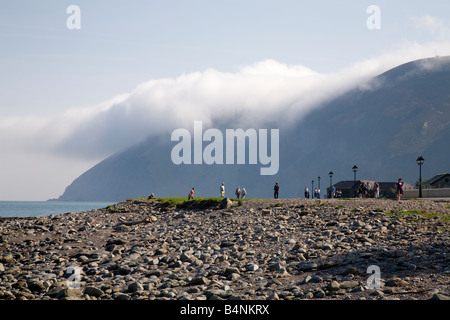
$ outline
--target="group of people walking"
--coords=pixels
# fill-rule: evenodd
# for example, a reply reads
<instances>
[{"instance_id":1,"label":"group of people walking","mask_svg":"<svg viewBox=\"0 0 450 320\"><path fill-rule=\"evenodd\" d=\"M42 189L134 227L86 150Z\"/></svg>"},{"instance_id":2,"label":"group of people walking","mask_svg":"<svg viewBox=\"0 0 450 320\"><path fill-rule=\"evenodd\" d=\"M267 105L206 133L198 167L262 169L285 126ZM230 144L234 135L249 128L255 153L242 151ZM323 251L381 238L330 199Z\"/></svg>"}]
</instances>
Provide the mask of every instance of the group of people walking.
<instances>
[{"instance_id":1,"label":"group of people walking","mask_svg":"<svg viewBox=\"0 0 450 320\"><path fill-rule=\"evenodd\" d=\"M243 199L244 199L247 193L246 189L244 188L243 187L241 191L239 185L235 191L236 198L239 199L241 197Z\"/></svg>"},{"instance_id":2,"label":"group of people walking","mask_svg":"<svg viewBox=\"0 0 450 320\"><path fill-rule=\"evenodd\" d=\"M317 186L315 189L314 187L314 192L311 198L312 199L317 198L315 199L320 199L320 190ZM306 186L304 190L304 195L306 199L309 199L310 197L310 192L308 186Z\"/></svg>"},{"instance_id":3,"label":"group of people walking","mask_svg":"<svg viewBox=\"0 0 450 320\"><path fill-rule=\"evenodd\" d=\"M373 192L373 197L375 198L379 198L380 196L380 187L378 183L379 182L375 182L373 188L372 187L370 184L370 182L366 182L362 181L358 189L358 194L359 198L369 198Z\"/></svg>"},{"instance_id":4,"label":"group of people walking","mask_svg":"<svg viewBox=\"0 0 450 320\"><path fill-rule=\"evenodd\" d=\"M235 191L235 194L237 199L241 198L243 199L246 197L247 193L246 189L244 188L241 189L240 186L238 186ZM220 193L221 197L225 197L225 186L223 182L220 187Z\"/></svg>"},{"instance_id":5,"label":"group of people walking","mask_svg":"<svg viewBox=\"0 0 450 320\"><path fill-rule=\"evenodd\" d=\"M373 193L373 197L377 199L380 198L380 186L378 182L374 183L373 188L369 182L362 181L358 189L358 194L359 198L369 198ZM396 190L397 200L400 200L403 193L403 184L402 179L398 179L398 181L396 184ZM235 191L236 198L239 199L239 198L243 199L246 197L247 193L246 189L238 186ZM274 190L274 198L278 200L280 187L278 183L275 183L273 190ZM320 199L320 189L315 187L314 193L311 199ZM220 187L220 193L221 197L225 197L225 186L223 182ZM310 199L310 192L308 187L306 186L304 191L304 195L306 199ZM195 190L195 188L192 188L188 195L188 200L193 199ZM336 197L336 189L333 185L331 189L331 198ZM150 197L154 198L153 193Z\"/></svg>"},{"instance_id":6,"label":"group of people walking","mask_svg":"<svg viewBox=\"0 0 450 320\"><path fill-rule=\"evenodd\" d=\"M244 199L246 197L247 193L246 189L244 188L242 188L242 189L238 186L235 191L236 198L240 198ZM220 193L221 197L225 197L225 185L223 182L220 187ZM188 200L189 200L193 199L195 190L195 188L192 188L189 193L188 196Z\"/></svg>"},{"instance_id":7,"label":"group of people walking","mask_svg":"<svg viewBox=\"0 0 450 320\"><path fill-rule=\"evenodd\" d=\"M239 185L235 190L235 194L237 199L242 198L240 199L245 199L247 192L245 188L243 186L242 190ZM222 183L219 190L220 191L220 195L223 199L225 196L225 185L226 184ZM278 197L278 193L280 188L277 182L274 187L274 198L277 199ZM195 188L192 188L189 193L188 196L188 200L189 200L193 199L195 190Z\"/></svg>"},{"instance_id":8,"label":"group of people walking","mask_svg":"<svg viewBox=\"0 0 450 320\"><path fill-rule=\"evenodd\" d=\"M378 182L375 182L373 188L371 186L369 182L364 183L363 181L359 186L358 190L358 194L360 198L367 198L371 196L372 193L374 195L372 196L376 199L380 198L380 186ZM395 185L395 189L397 200L401 200L401 198L403 194L404 184L401 178L400 177Z\"/></svg>"}]
</instances>

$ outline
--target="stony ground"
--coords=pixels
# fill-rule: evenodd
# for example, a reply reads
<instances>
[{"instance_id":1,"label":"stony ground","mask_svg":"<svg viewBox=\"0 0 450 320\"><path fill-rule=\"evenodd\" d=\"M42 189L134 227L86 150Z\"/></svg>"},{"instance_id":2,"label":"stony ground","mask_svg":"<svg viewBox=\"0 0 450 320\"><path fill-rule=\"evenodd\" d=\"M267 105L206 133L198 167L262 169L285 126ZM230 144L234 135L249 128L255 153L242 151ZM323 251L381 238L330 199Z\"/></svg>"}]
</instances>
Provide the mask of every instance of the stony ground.
<instances>
[{"instance_id":1,"label":"stony ground","mask_svg":"<svg viewBox=\"0 0 450 320\"><path fill-rule=\"evenodd\" d=\"M81 213L72 213L33 218L0 218L0 299L197 299L287 299L450 299L449 230L450 202L425 200L381 200L377 199L339 200L278 199L245 201L241 206L222 209L180 209L164 207L158 202L127 201L108 208ZM80 269L80 283L72 272L74 266ZM372 282L379 277L380 282Z\"/></svg>"}]
</instances>

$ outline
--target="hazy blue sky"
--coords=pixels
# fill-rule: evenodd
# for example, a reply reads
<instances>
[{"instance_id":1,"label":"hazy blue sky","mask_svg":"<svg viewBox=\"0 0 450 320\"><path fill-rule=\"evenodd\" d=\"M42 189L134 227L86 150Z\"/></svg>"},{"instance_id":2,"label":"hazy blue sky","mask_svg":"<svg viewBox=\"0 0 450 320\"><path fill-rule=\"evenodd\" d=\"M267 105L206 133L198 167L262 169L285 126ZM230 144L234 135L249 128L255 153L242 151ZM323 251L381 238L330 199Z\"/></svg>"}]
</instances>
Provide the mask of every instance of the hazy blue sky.
<instances>
[{"instance_id":1,"label":"hazy blue sky","mask_svg":"<svg viewBox=\"0 0 450 320\"><path fill-rule=\"evenodd\" d=\"M370 1L352 0L330 1L215 0L151 1L60 1L10 1L0 0L0 147L2 151L0 170L0 200L44 200L61 195L65 187L88 168L105 157L153 133L166 123L172 127L192 121L193 108L213 122L215 106L259 108L276 108L283 104L289 112L300 114L369 77L411 60L450 54L450 2L446 0L418 1ZM71 4L80 7L80 29L69 29L66 22L73 14L65 12ZM369 29L366 21L374 16L366 11L373 4L380 9L380 29ZM331 88L329 93L314 97L318 85ZM260 96L268 87L273 89L270 98ZM187 117L182 111L187 108L191 111ZM150 112L155 115L150 119L145 115Z\"/></svg>"}]
</instances>

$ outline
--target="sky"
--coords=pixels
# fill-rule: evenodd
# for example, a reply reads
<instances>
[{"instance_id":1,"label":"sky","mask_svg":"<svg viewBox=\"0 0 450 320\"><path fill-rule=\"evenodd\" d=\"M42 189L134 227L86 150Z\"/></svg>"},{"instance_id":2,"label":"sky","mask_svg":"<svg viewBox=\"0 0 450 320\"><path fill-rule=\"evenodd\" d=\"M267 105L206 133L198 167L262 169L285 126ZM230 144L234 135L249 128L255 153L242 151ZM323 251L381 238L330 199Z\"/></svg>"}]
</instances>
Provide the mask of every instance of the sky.
<instances>
[{"instance_id":1,"label":"sky","mask_svg":"<svg viewBox=\"0 0 450 320\"><path fill-rule=\"evenodd\" d=\"M299 119L325 102L381 73L406 62L429 57L450 55L450 2L446 0L420 1L381 1L341 0L293 1L252 0L80 1L45 0L37 1L0 1L0 201L33 201L59 197L74 179L103 159L150 136L168 136L175 128L192 126L193 120L200 120L211 126L223 119L238 119L237 125L250 125L256 128L273 119L274 110L280 115L275 119L282 126Z\"/></svg>"}]
</instances>

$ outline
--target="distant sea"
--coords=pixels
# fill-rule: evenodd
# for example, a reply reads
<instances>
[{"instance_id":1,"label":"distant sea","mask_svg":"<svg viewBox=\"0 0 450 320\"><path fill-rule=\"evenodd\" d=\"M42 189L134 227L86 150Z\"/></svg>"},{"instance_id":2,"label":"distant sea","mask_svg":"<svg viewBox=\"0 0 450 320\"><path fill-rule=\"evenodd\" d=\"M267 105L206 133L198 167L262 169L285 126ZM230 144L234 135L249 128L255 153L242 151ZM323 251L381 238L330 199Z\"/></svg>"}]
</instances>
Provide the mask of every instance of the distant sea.
<instances>
[{"instance_id":1,"label":"distant sea","mask_svg":"<svg viewBox=\"0 0 450 320\"><path fill-rule=\"evenodd\" d=\"M108 205L115 204L110 202L80 202L58 201L0 201L0 217L31 217L48 216L54 214L62 214L70 212L83 212L107 207Z\"/></svg>"}]
</instances>

